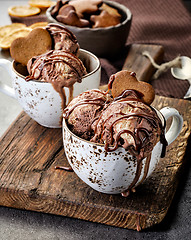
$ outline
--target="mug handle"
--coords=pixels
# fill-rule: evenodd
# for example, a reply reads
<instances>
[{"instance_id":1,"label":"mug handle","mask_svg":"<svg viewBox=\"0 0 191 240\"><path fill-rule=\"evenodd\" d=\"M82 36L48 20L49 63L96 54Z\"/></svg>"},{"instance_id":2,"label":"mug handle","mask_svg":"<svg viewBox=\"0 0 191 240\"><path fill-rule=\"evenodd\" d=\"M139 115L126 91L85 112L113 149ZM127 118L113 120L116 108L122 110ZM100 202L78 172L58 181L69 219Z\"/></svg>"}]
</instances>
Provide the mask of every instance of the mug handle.
<instances>
[{"instance_id":1,"label":"mug handle","mask_svg":"<svg viewBox=\"0 0 191 240\"><path fill-rule=\"evenodd\" d=\"M165 134L165 137L169 145L176 139L181 131L183 124L183 119L179 112L174 108L169 107L165 107L160 110L160 111L164 117L167 122L167 120L170 117L172 117L172 121L171 125L169 129Z\"/></svg>"},{"instance_id":2,"label":"mug handle","mask_svg":"<svg viewBox=\"0 0 191 240\"><path fill-rule=\"evenodd\" d=\"M14 89L6 84L2 83L1 81L0 84L0 92L1 92L13 98L16 98ZM0 66L4 68L11 77L13 76L11 76L12 68L12 63L8 60L4 59L0 59Z\"/></svg>"}]
</instances>

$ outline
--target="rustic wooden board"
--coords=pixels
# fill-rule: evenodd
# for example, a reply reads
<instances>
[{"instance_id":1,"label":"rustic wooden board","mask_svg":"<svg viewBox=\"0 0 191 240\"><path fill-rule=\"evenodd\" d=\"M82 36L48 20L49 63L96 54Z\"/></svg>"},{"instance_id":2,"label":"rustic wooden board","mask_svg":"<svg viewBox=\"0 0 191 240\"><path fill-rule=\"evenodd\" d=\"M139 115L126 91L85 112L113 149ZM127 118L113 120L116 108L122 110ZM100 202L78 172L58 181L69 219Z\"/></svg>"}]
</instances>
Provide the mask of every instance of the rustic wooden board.
<instances>
[{"instance_id":1,"label":"rustic wooden board","mask_svg":"<svg viewBox=\"0 0 191 240\"><path fill-rule=\"evenodd\" d=\"M191 101L173 99L156 96L153 105L159 109L165 106L171 106L177 108L183 116L184 120L184 125L181 133L178 138L173 144L169 146L166 157L161 160L157 168L150 178L142 185L137 188L137 192L126 198L119 195L109 195L99 193L89 187L78 178L75 173L59 170L55 170L55 166L64 165L68 165L65 155L62 142L62 136L61 129L49 129L39 125L22 112L0 140L0 205L10 207L62 215L115 226L132 229L147 228L162 221L167 212L173 198L177 185L180 180L179 175L186 160L185 155L187 143L191 128ZM139 79L144 75L149 79L149 73L151 70L143 60L136 59L143 56L140 54L133 60L133 53L137 46L131 46L128 56L124 65L130 67L131 61L140 61L139 69L145 69L145 71L139 70ZM159 45L154 54L157 59L161 58L161 49ZM138 48L140 52L145 49L146 45ZM150 50L152 56L154 46ZM134 68L130 70L136 71Z\"/></svg>"},{"instance_id":2,"label":"rustic wooden board","mask_svg":"<svg viewBox=\"0 0 191 240\"><path fill-rule=\"evenodd\" d=\"M67 166L67 161L63 150L61 129L48 129L39 125L31 119L24 113L22 113L4 135L0 142L0 205L55 214L77 218L106 224L125 228L136 229L140 226L144 229L162 221L167 212L173 198L179 180L179 173L186 159L184 157L187 145L187 141L191 128L191 102L184 100L171 99L157 96L153 105L159 109L165 106L170 106L175 107L182 113L184 120L184 124L182 132L176 141L168 147L167 155L160 163L150 178L141 186L137 188L137 192L126 198L119 195L110 195L98 193L89 187L84 183L72 172L68 172L60 170L55 170L55 166L62 165Z\"/></svg>"}]
</instances>

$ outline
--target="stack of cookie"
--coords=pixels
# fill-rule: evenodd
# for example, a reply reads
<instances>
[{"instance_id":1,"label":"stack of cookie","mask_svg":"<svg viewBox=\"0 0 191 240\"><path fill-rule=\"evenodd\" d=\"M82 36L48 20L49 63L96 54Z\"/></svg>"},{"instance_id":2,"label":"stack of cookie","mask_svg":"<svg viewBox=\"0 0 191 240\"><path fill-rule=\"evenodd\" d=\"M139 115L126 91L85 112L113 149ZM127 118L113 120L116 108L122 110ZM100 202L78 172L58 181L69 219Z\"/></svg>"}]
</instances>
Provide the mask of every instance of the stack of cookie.
<instances>
[{"instance_id":1,"label":"stack of cookie","mask_svg":"<svg viewBox=\"0 0 191 240\"><path fill-rule=\"evenodd\" d=\"M42 28L44 27L49 23L45 22L37 22L27 27L25 24L19 23L13 23L9 25L1 26L0 29L0 47L5 50L9 49L13 41L18 38L22 37L26 37L33 29L38 28Z\"/></svg>"},{"instance_id":2,"label":"stack of cookie","mask_svg":"<svg viewBox=\"0 0 191 240\"><path fill-rule=\"evenodd\" d=\"M55 4L53 1L49 0L29 0L28 5L16 6L10 6L8 9L8 13L12 19L12 17L20 17L22 18L25 17L29 17L37 15L51 6Z\"/></svg>"},{"instance_id":3,"label":"stack of cookie","mask_svg":"<svg viewBox=\"0 0 191 240\"><path fill-rule=\"evenodd\" d=\"M55 4L56 3L50 0L29 0L28 5L16 6L10 6L8 9L8 13L13 23L8 25L2 26L0 26L0 47L3 49L9 49L11 45L12 42L16 39L21 37L25 37L30 33L32 29L41 27L45 27L48 23L46 19L46 17L43 13L46 9ZM40 13L40 18L39 16Z\"/></svg>"},{"instance_id":4,"label":"stack of cookie","mask_svg":"<svg viewBox=\"0 0 191 240\"><path fill-rule=\"evenodd\" d=\"M104 4L102 0L76 0L66 1L58 0L55 6L52 10L51 14L53 18L62 23L68 25L80 27L87 27L94 28L105 27L114 26L120 23L121 21L121 15L118 11L118 10L112 7L105 3Z\"/></svg>"},{"instance_id":5,"label":"stack of cookie","mask_svg":"<svg viewBox=\"0 0 191 240\"><path fill-rule=\"evenodd\" d=\"M50 0L29 0L28 3L28 5L24 5L18 6L19 5L14 6L10 6L8 9L8 13L13 24L14 23L23 23L27 25L27 26L37 22L47 21L46 18L45 11L51 6L55 4L56 3Z\"/></svg>"}]
</instances>

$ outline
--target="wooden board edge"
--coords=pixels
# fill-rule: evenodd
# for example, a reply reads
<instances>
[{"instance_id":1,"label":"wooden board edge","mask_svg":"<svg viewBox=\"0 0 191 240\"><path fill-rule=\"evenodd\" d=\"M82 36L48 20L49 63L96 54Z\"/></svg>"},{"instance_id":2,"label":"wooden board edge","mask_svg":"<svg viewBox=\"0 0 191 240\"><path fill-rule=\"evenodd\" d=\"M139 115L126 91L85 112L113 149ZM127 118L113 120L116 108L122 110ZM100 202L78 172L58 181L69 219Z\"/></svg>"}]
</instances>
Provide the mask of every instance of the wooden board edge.
<instances>
[{"instance_id":1,"label":"wooden board edge","mask_svg":"<svg viewBox=\"0 0 191 240\"><path fill-rule=\"evenodd\" d=\"M115 227L130 229L140 231L151 227L159 223L163 220L167 213L168 209L163 209L160 213L156 212L149 214L126 210L122 211L121 209L107 207L98 205L88 204L89 203L82 204L80 203L67 201L63 199L59 199L52 196L46 196L42 194L38 193L39 195L34 191L28 194L25 190L20 190L16 192L10 189L3 189L2 187L1 192L0 205L2 206L19 209L45 213L57 215L65 217L71 217L77 219L103 224Z\"/></svg>"}]
</instances>

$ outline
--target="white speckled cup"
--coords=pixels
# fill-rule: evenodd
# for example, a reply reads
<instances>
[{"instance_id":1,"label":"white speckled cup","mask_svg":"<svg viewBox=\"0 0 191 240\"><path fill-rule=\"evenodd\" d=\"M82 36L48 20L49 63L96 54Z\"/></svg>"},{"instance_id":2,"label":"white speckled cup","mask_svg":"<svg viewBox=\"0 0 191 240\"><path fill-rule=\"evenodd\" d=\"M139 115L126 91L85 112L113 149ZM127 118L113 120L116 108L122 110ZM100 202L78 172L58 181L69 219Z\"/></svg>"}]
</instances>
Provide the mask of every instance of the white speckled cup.
<instances>
[{"instance_id":1,"label":"white speckled cup","mask_svg":"<svg viewBox=\"0 0 191 240\"><path fill-rule=\"evenodd\" d=\"M20 73L23 69L20 69L21 65L18 65L14 60L12 63L9 61L4 59L0 59L0 66L2 67L11 75L12 79L13 88L8 87L7 85L0 83L0 91L12 97L16 98L22 107L25 112L33 119L41 125L46 127L57 128L61 127L62 110L61 105L61 98L58 92L56 92L51 83L35 81L25 81L25 77ZM75 83L74 88L73 95L74 97L87 90L91 89L98 88L100 84L101 68L99 60L95 55L85 50L81 49L79 51L79 58L82 60L88 71L88 74L84 76L81 83ZM68 98L69 94L68 88L65 88L66 98Z\"/></svg>"},{"instance_id":2,"label":"white speckled cup","mask_svg":"<svg viewBox=\"0 0 191 240\"><path fill-rule=\"evenodd\" d=\"M73 169L76 174L87 184L94 189L98 191L103 193L114 194L122 193L129 189L135 179L138 164L136 158L134 157L127 151L124 148L120 147L116 150L112 152L106 152L103 145L90 142L80 138L70 131L67 125L65 119L63 122L63 140L65 152L69 163ZM182 129L183 121L182 117L176 109L165 107L161 111L157 111L158 115L164 124L164 118L167 120L170 116L173 120L170 127L168 131L165 135L168 145L172 143L177 137ZM150 160L148 157L142 160L141 167L141 172L139 178L134 186L135 187L137 186L151 175L155 168L160 158L162 150L162 143L158 142L155 146L152 152Z\"/></svg>"}]
</instances>

